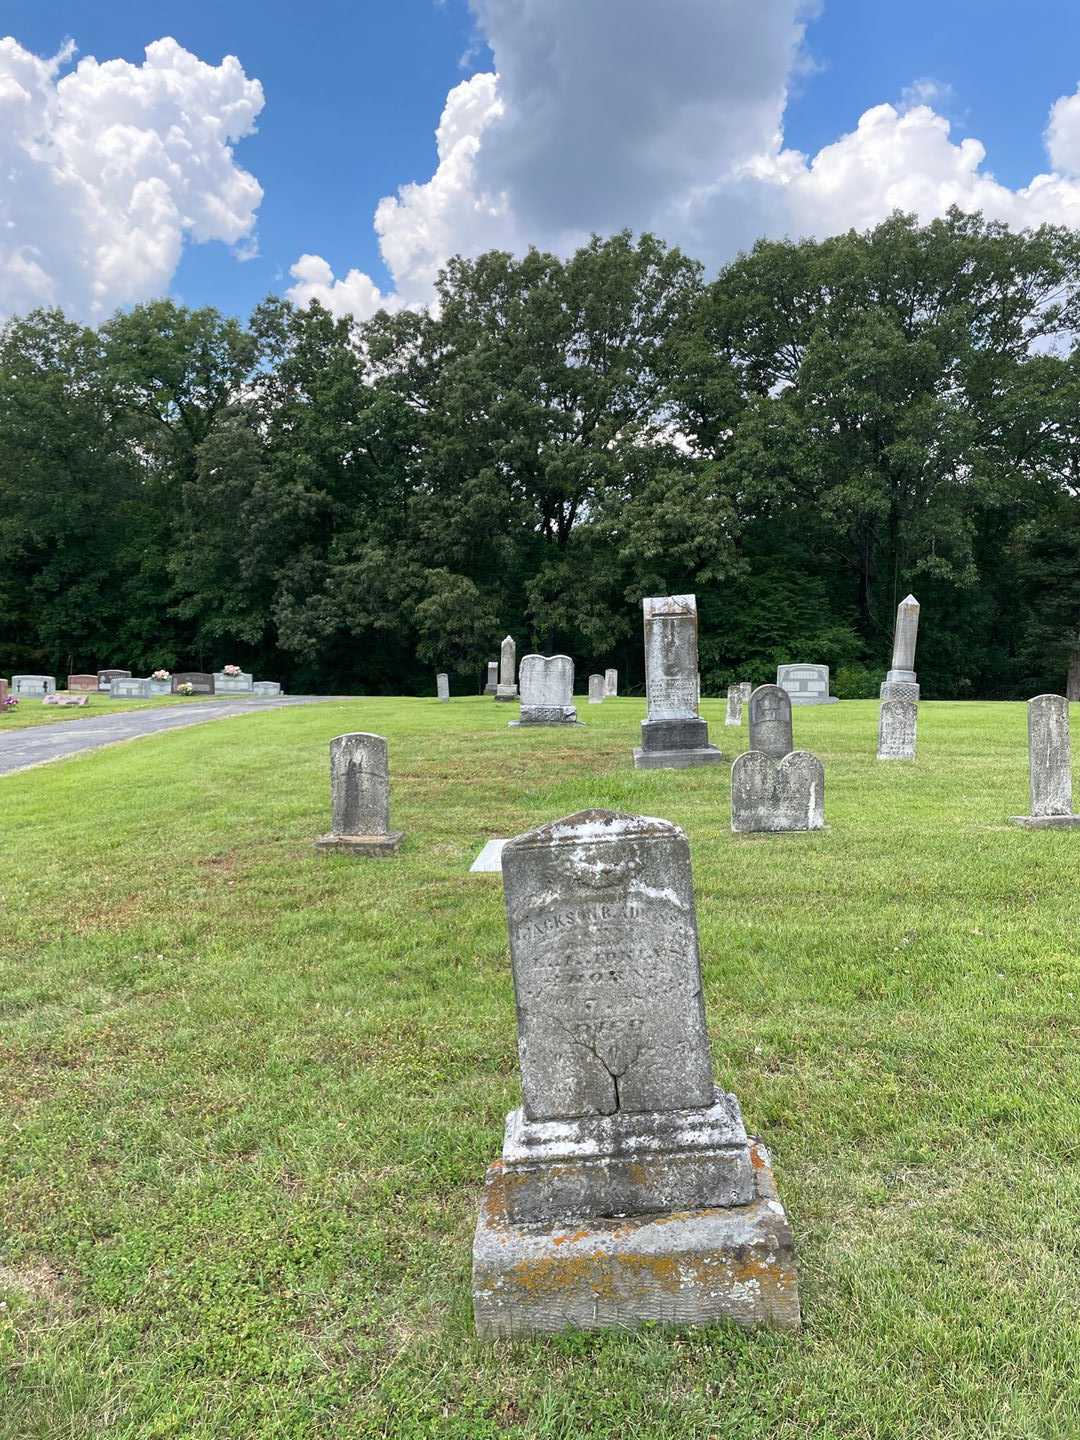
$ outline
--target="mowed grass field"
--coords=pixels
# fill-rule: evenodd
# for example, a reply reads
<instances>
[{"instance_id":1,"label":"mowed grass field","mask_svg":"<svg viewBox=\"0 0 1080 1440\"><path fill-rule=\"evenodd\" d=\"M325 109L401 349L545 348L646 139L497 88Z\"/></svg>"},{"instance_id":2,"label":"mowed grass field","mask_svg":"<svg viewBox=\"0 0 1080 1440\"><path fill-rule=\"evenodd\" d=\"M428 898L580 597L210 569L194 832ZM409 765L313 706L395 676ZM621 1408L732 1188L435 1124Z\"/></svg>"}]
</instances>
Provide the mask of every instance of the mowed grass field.
<instances>
[{"instance_id":1,"label":"mowed grass field","mask_svg":"<svg viewBox=\"0 0 1080 1440\"><path fill-rule=\"evenodd\" d=\"M7 1440L281 1437L616 1437L620 1440L938 1440L1049 1440L1080 1432L1080 833L1022 832L1006 820L1028 808L1025 706L924 703L917 764L875 762L876 703L795 710L796 741L826 762L828 832L804 836L732 837L728 769L635 773L631 759L643 702L578 703L587 729L509 731L516 708L478 699L340 701L219 721L0 779L0 1436ZM691 840L710 1032L718 1081L739 1095L749 1128L766 1139L797 1241L805 1328L797 1337L714 1327L478 1344L471 1330L470 1245L483 1177L518 1095L514 1010L500 877L467 873L481 843L593 805L655 815L683 824ZM394 824L408 833L402 855L382 862L316 854L310 842L329 825L327 742L343 730L373 730L390 738ZM731 753L747 745L716 701L703 705L713 740Z\"/></svg>"}]
</instances>

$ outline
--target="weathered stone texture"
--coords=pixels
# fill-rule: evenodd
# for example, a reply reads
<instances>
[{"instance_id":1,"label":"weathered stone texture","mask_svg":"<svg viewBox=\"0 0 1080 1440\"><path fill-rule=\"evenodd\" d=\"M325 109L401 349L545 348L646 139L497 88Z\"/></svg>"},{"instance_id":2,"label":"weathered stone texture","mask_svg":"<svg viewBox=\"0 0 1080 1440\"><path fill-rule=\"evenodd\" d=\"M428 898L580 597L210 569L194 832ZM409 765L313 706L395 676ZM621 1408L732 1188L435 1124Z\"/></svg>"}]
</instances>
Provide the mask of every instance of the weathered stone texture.
<instances>
[{"instance_id":1,"label":"weathered stone texture","mask_svg":"<svg viewBox=\"0 0 1080 1440\"><path fill-rule=\"evenodd\" d=\"M793 705L817 705L838 703L836 697L829 695L829 667L825 665L801 663L778 666L776 684L787 693Z\"/></svg>"},{"instance_id":2,"label":"weathered stone texture","mask_svg":"<svg viewBox=\"0 0 1080 1440\"><path fill-rule=\"evenodd\" d=\"M574 667L572 659L567 655L544 656L533 654L522 657L519 672L521 712L518 723L523 726L532 725L575 724L577 713L573 701Z\"/></svg>"},{"instance_id":3,"label":"weathered stone texture","mask_svg":"<svg viewBox=\"0 0 1080 1440\"><path fill-rule=\"evenodd\" d=\"M794 750L791 700L787 692L777 685L766 684L758 687L751 695L749 706L749 748L779 760Z\"/></svg>"},{"instance_id":4,"label":"weathered stone texture","mask_svg":"<svg viewBox=\"0 0 1080 1440\"><path fill-rule=\"evenodd\" d=\"M618 693L618 670L614 668L609 668L605 670L604 680L605 682L605 696L611 698L617 697Z\"/></svg>"},{"instance_id":5,"label":"weathered stone texture","mask_svg":"<svg viewBox=\"0 0 1080 1440\"><path fill-rule=\"evenodd\" d=\"M499 661L489 661L487 664L487 681L483 693L495 696L498 688L499 666Z\"/></svg>"},{"instance_id":6,"label":"weathered stone texture","mask_svg":"<svg viewBox=\"0 0 1080 1440\"><path fill-rule=\"evenodd\" d=\"M330 745L330 763L332 831L315 842L317 848L359 854L387 855L395 853L403 838L403 833L390 831L390 792L388 746L385 738L365 731L336 736Z\"/></svg>"},{"instance_id":7,"label":"weathered stone texture","mask_svg":"<svg viewBox=\"0 0 1080 1440\"><path fill-rule=\"evenodd\" d=\"M444 672L439 672L436 677L437 691L437 697L440 702L448 702L450 697L448 674Z\"/></svg>"},{"instance_id":8,"label":"weathered stone texture","mask_svg":"<svg viewBox=\"0 0 1080 1440\"><path fill-rule=\"evenodd\" d=\"M908 698L883 699L880 703L877 759L882 760L914 760L916 756L918 704Z\"/></svg>"},{"instance_id":9,"label":"weathered stone texture","mask_svg":"<svg viewBox=\"0 0 1080 1440\"><path fill-rule=\"evenodd\" d=\"M1080 816L1073 815L1073 801L1069 702L1065 696L1043 694L1028 701L1028 723L1031 815L1011 817L1013 823L1029 828L1080 828Z\"/></svg>"},{"instance_id":10,"label":"weathered stone texture","mask_svg":"<svg viewBox=\"0 0 1080 1440\"><path fill-rule=\"evenodd\" d=\"M824 768L819 758L806 751L792 751L778 761L759 751L748 751L736 757L731 774L731 829L737 833L772 833L810 831L824 829Z\"/></svg>"},{"instance_id":11,"label":"weathered stone texture","mask_svg":"<svg viewBox=\"0 0 1080 1440\"><path fill-rule=\"evenodd\" d=\"M723 757L718 748L709 744L707 723L699 717L698 632L696 597L690 594L642 599L648 714L641 726L641 746L633 752L636 768L686 768L697 765L721 763Z\"/></svg>"},{"instance_id":12,"label":"weathered stone texture","mask_svg":"<svg viewBox=\"0 0 1080 1440\"><path fill-rule=\"evenodd\" d=\"M725 726L741 726L743 702L742 687L736 684L728 686L725 720Z\"/></svg>"},{"instance_id":13,"label":"weathered stone texture","mask_svg":"<svg viewBox=\"0 0 1080 1440\"><path fill-rule=\"evenodd\" d=\"M920 691L914 666L920 613L920 604L910 593L898 606L894 635L892 665L880 687L880 699L901 699L918 703Z\"/></svg>"},{"instance_id":14,"label":"weathered stone texture","mask_svg":"<svg viewBox=\"0 0 1080 1440\"><path fill-rule=\"evenodd\" d=\"M516 645L512 637L506 636L501 644L499 678L496 693L497 700L507 702L518 699L518 687L515 681L516 665Z\"/></svg>"},{"instance_id":15,"label":"weathered stone texture","mask_svg":"<svg viewBox=\"0 0 1080 1440\"><path fill-rule=\"evenodd\" d=\"M588 686L588 704L601 704L605 697L604 675L597 673L589 675Z\"/></svg>"}]
</instances>

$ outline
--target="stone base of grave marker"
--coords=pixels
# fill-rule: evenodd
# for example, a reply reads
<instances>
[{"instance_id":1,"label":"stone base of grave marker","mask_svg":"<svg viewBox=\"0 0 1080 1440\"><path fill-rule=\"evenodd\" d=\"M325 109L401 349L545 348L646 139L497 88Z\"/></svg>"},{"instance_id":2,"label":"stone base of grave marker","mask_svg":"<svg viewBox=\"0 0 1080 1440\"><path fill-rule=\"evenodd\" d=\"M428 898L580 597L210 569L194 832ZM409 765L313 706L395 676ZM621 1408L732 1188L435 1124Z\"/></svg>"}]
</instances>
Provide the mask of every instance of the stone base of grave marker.
<instances>
[{"instance_id":1,"label":"stone base of grave marker","mask_svg":"<svg viewBox=\"0 0 1080 1440\"><path fill-rule=\"evenodd\" d=\"M516 684L507 686L499 684L496 688L495 697L497 701L510 702L516 702L519 698L518 688Z\"/></svg>"},{"instance_id":2,"label":"stone base of grave marker","mask_svg":"<svg viewBox=\"0 0 1080 1440\"><path fill-rule=\"evenodd\" d=\"M890 670L879 688L879 698L883 700L888 699L900 699L913 701L917 704L920 698L920 688L913 671Z\"/></svg>"},{"instance_id":3,"label":"stone base of grave marker","mask_svg":"<svg viewBox=\"0 0 1080 1440\"><path fill-rule=\"evenodd\" d=\"M708 724L700 717L647 720L641 722L642 746L633 751L635 768L643 769L664 768L685 768L720 763L723 759L722 752L708 741Z\"/></svg>"},{"instance_id":4,"label":"stone base of grave marker","mask_svg":"<svg viewBox=\"0 0 1080 1440\"><path fill-rule=\"evenodd\" d=\"M701 1324L727 1319L745 1327L761 1325L796 1331L802 1323L791 1231L776 1190L767 1152L758 1140L747 1147L751 1184L750 1198L743 1204L543 1225L513 1223L509 1211L510 1174L501 1162L489 1168L474 1241L472 1285L476 1331L481 1337L496 1338L573 1329L631 1328L644 1323Z\"/></svg>"},{"instance_id":5,"label":"stone base of grave marker","mask_svg":"<svg viewBox=\"0 0 1080 1440\"><path fill-rule=\"evenodd\" d=\"M1080 815L1053 815L1051 816L1015 816L1009 817L1010 823L1024 828L1035 829L1069 829L1080 828Z\"/></svg>"},{"instance_id":6,"label":"stone base of grave marker","mask_svg":"<svg viewBox=\"0 0 1080 1440\"><path fill-rule=\"evenodd\" d=\"M527 727L531 726L578 725L584 723L577 720L577 712L575 706L522 706L519 720L508 722L510 728Z\"/></svg>"},{"instance_id":7,"label":"stone base of grave marker","mask_svg":"<svg viewBox=\"0 0 1080 1440\"><path fill-rule=\"evenodd\" d=\"M404 832L389 832L383 835L361 836L352 836L328 834L320 837L314 841L315 848L321 851L329 851L358 856L391 856L396 855L404 839Z\"/></svg>"}]
</instances>

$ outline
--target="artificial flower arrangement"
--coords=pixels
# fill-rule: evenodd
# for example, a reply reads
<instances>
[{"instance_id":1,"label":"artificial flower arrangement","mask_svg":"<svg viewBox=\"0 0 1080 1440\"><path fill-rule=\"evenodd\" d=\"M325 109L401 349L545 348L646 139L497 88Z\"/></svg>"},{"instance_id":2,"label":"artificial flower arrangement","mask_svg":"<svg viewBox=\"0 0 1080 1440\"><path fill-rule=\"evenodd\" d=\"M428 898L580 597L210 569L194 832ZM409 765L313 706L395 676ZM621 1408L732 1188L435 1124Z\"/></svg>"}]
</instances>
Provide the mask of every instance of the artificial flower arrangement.
<instances>
[{"instance_id":1,"label":"artificial flower arrangement","mask_svg":"<svg viewBox=\"0 0 1080 1440\"><path fill-rule=\"evenodd\" d=\"M176 689L176 693L186 696L191 696L194 692L194 685L190 682L185 682L178 685Z\"/></svg>"},{"instance_id":2,"label":"artificial flower arrangement","mask_svg":"<svg viewBox=\"0 0 1080 1440\"><path fill-rule=\"evenodd\" d=\"M10 695L6 698L4 708L7 710L11 710L17 707L19 702L18 697L14 695Z\"/></svg>"},{"instance_id":3,"label":"artificial flower arrangement","mask_svg":"<svg viewBox=\"0 0 1080 1440\"><path fill-rule=\"evenodd\" d=\"M166 669L159 669L152 672L152 679L158 681L166 681L171 679L171 672Z\"/></svg>"},{"instance_id":4,"label":"artificial flower arrangement","mask_svg":"<svg viewBox=\"0 0 1080 1440\"><path fill-rule=\"evenodd\" d=\"M238 676L242 673L240 667L234 664L226 664L223 668L223 674L230 677L234 677Z\"/></svg>"}]
</instances>

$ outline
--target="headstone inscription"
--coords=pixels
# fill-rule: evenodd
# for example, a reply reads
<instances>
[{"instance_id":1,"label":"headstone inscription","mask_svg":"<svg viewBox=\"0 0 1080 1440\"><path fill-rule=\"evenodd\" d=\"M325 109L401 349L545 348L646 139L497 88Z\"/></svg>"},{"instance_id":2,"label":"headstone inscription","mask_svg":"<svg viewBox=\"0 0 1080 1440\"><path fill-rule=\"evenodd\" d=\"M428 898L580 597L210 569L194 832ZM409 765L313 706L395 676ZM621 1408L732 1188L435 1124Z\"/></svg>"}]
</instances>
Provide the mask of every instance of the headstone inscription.
<instances>
[{"instance_id":1,"label":"headstone inscription","mask_svg":"<svg viewBox=\"0 0 1080 1440\"><path fill-rule=\"evenodd\" d=\"M548 656L528 655L522 658L519 673L521 707L519 720L509 722L510 726L557 725L577 724L577 712L573 702L574 667L572 659L565 655Z\"/></svg>"},{"instance_id":2,"label":"headstone inscription","mask_svg":"<svg viewBox=\"0 0 1080 1440\"><path fill-rule=\"evenodd\" d=\"M727 693L727 703L725 721L725 726L741 726L743 704L742 687L738 685L729 685Z\"/></svg>"},{"instance_id":3,"label":"headstone inscription","mask_svg":"<svg viewBox=\"0 0 1080 1440\"><path fill-rule=\"evenodd\" d=\"M902 698L893 698L880 701L877 759L882 760L914 760L916 756L918 707L914 700Z\"/></svg>"},{"instance_id":4,"label":"headstone inscription","mask_svg":"<svg viewBox=\"0 0 1080 1440\"><path fill-rule=\"evenodd\" d=\"M910 593L898 606L894 636L892 665L880 687L880 699L902 699L918 703L920 695L914 664L921 605Z\"/></svg>"},{"instance_id":5,"label":"headstone inscription","mask_svg":"<svg viewBox=\"0 0 1080 1440\"><path fill-rule=\"evenodd\" d=\"M605 691L604 676L599 673L589 675L588 686L588 704L601 704L605 697Z\"/></svg>"},{"instance_id":6,"label":"headstone inscription","mask_svg":"<svg viewBox=\"0 0 1080 1440\"><path fill-rule=\"evenodd\" d=\"M1028 828L1080 828L1080 815L1073 814L1071 752L1068 699L1064 696L1045 694L1028 701L1028 723L1031 815L1010 817L1012 823Z\"/></svg>"},{"instance_id":7,"label":"headstone inscription","mask_svg":"<svg viewBox=\"0 0 1080 1440\"><path fill-rule=\"evenodd\" d=\"M173 678L177 689L181 686L191 684L193 694L213 695L215 691L213 674L205 672L183 672L174 674Z\"/></svg>"},{"instance_id":8,"label":"headstone inscription","mask_svg":"<svg viewBox=\"0 0 1080 1440\"><path fill-rule=\"evenodd\" d=\"M490 1168L473 1245L473 1293L476 1330L489 1337L574 1328L628 1327L650 1320L701 1324L726 1316L746 1325L799 1326L799 1301L790 1230L776 1195L765 1147L748 1139L736 1098L715 1088L705 1024L689 848L684 831L666 821L590 810L546 825L503 846L502 865L517 1012L523 1106L507 1116L501 1161Z\"/></svg>"},{"instance_id":9,"label":"headstone inscription","mask_svg":"<svg viewBox=\"0 0 1080 1440\"><path fill-rule=\"evenodd\" d=\"M755 689L750 697L749 710L749 748L778 760L794 750L791 700L787 692L777 685L766 684Z\"/></svg>"},{"instance_id":10,"label":"headstone inscription","mask_svg":"<svg viewBox=\"0 0 1080 1440\"><path fill-rule=\"evenodd\" d=\"M113 679L130 677L132 672L128 670L118 669L107 669L97 672L98 688L100 692L110 692Z\"/></svg>"},{"instance_id":11,"label":"headstone inscription","mask_svg":"<svg viewBox=\"0 0 1080 1440\"><path fill-rule=\"evenodd\" d=\"M815 664L790 664L778 666L776 683L787 692L793 705L817 705L838 703L837 697L829 695L829 666Z\"/></svg>"},{"instance_id":12,"label":"headstone inscription","mask_svg":"<svg viewBox=\"0 0 1080 1440\"><path fill-rule=\"evenodd\" d=\"M372 733L358 732L338 736L330 742L330 764L332 831L315 841L316 849L357 855L390 856L397 852L405 836L389 829L390 797L388 746L386 739Z\"/></svg>"},{"instance_id":13,"label":"headstone inscription","mask_svg":"<svg viewBox=\"0 0 1080 1440\"><path fill-rule=\"evenodd\" d=\"M824 829L824 768L819 758L806 751L793 751L778 760L759 751L751 750L736 757L731 772L731 828L734 833L770 833L810 831Z\"/></svg>"},{"instance_id":14,"label":"headstone inscription","mask_svg":"<svg viewBox=\"0 0 1080 1440\"><path fill-rule=\"evenodd\" d=\"M618 670L615 668L607 668L604 675L605 689L605 696L608 698L616 698L618 695Z\"/></svg>"},{"instance_id":15,"label":"headstone inscription","mask_svg":"<svg viewBox=\"0 0 1080 1440\"><path fill-rule=\"evenodd\" d=\"M641 746L634 751L635 768L682 768L722 762L721 750L709 743L707 722L699 716L698 627L696 598L693 594L647 598L642 600L648 717L641 723Z\"/></svg>"},{"instance_id":16,"label":"headstone inscription","mask_svg":"<svg viewBox=\"0 0 1080 1440\"><path fill-rule=\"evenodd\" d=\"M214 682L215 694L251 694L253 687L253 674L241 671L234 675L223 672L214 672L213 678Z\"/></svg>"},{"instance_id":17,"label":"headstone inscription","mask_svg":"<svg viewBox=\"0 0 1080 1440\"><path fill-rule=\"evenodd\" d=\"M274 698L282 695L282 687L280 682L257 680L252 684L252 695L257 698Z\"/></svg>"},{"instance_id":18,"label":"headstone inscription","mask_svg":"<svg viewBox=\"0 0 1080 1440\"><path fill-rule=\"evenodd\" d=\"M448 702L450 697L448 672L440 672L436 674L437 694L437 699L441 702Z\"/></svg>"},{"instance_id":19,"label":"headstone inscription","mask_svg":"<svg viewBox=\"0 0 1080 1440\"><path fill-rule=\"evenodd\" d=\"M56 693L56 677L44 675L14 674L11 680L11 688L14 695L22 697L52 695Z\"/></svg>"},{"instance_id":20,"label":"headstone inscription","mask_svg":"<svg viewBox=\"0 0 1080 1440\"><path fill-rule=\"evenodd\" d=\"M129 677L116 677L112 680L110 688L110 697L114 699L150 699L153 695L151 682L149 678Z\"/></svg>"},{"instance_id":21,"label":"headstone inscription","mask_svg":"<svg viewBox=\"0 0 1080 1440\"><path fill-rule=\"evenodd\" d=\"M501 644L499 668L499 681L496 691L496 700L510 702L518 699L518 688L515 682L516 666L516 645L512 637L506 636Z\"/></svg>"},{"instance_id":22,"label":"headstone inscription","mask_svg":"<svg viewBox=\"0 0 1080 1440\"><path fill-rule=\"evenodd\" d=\"M497 693L499 678L499 661L489 661L487 664L487 682L483 693L492 695L494 697Z\"/></svg>"},{"instance_id":23,"label":"headstone inscription","mask_svg":"<svg viewBox=\"0 0 1080 1440\"><path fill-rule=\"evenodd\" d=\"M96 674L72 674L67 676L67 692L78 694L98 691L98 678Z\"/></svg>"}]
</instances>

